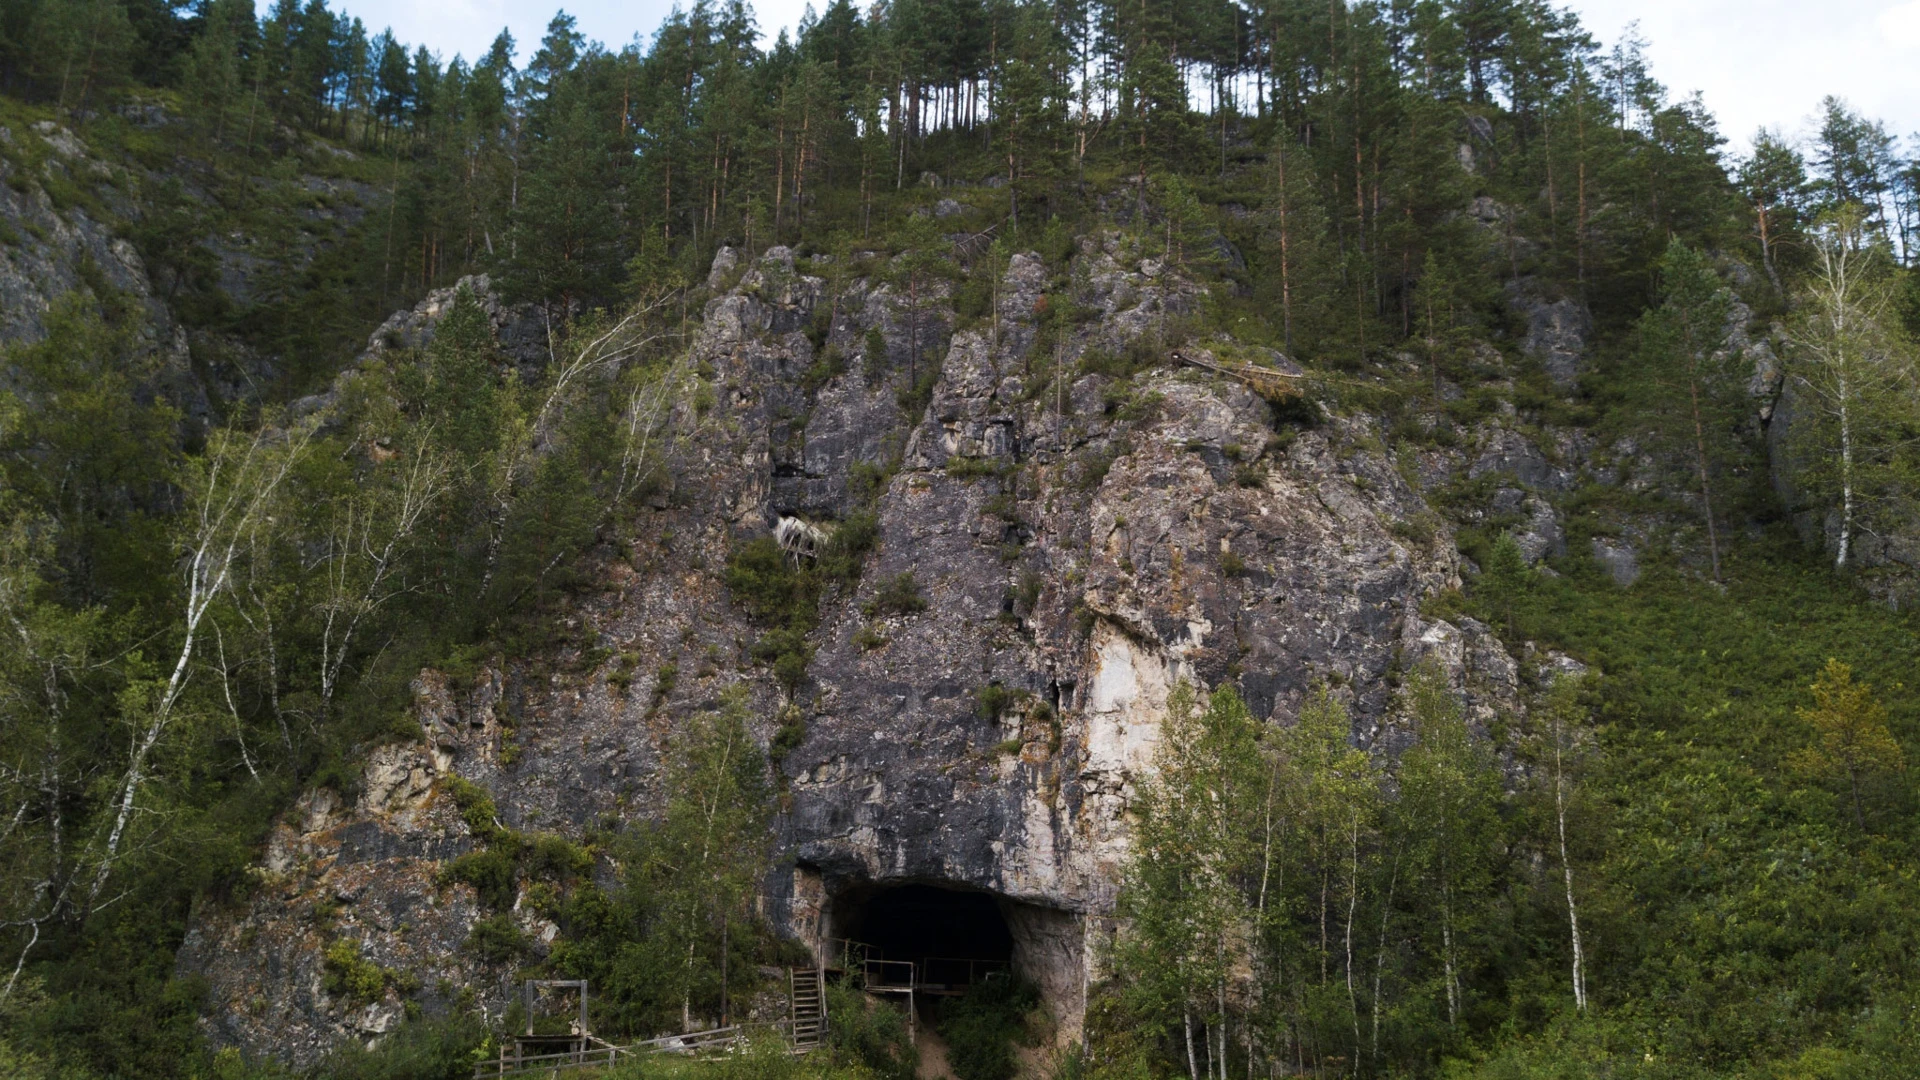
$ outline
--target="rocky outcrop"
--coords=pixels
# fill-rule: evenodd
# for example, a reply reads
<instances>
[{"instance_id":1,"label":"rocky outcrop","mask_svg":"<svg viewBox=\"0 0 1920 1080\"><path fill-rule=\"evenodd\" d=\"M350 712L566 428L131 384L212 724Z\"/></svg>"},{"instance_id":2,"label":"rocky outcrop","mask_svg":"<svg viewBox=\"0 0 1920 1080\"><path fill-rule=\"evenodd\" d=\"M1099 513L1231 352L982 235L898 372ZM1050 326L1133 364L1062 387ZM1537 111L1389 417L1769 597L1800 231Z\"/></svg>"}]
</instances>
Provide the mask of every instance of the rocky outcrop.
<instances>
[{"instance_id":1,"label":"rocky outcrop","mask_svg":"<svg viewBox=\"0 0 1920 1080\"><path fill-rule=\"evenodd\" d=\"M58 207L29 163L38 156L40 177L58 176L69 181L76 174L94 179L94 170L109 167L90 157L87 148L72 131L44 120L29 131L4 133L0 141L27 153L36 142L44 149L31 156L0 155L0 222L0 343L38 341L46 335L45 318L57 299L91 284L89 278L125 294L151 313L154 344L171 344L171 319L152 294L144 263L133 245L78 206Z\"/></svg>"},{"instance_id":2,"label":"rocky outcrop","mask_svg":"<svg viewBox=\"0 0 1920 1080\"><path fill-rule=\"evenodd\" d=\"M1573 298L1565 297L1550 302L1537 294L1532 281L1528 279L1509 287L1510 304L1526 322L1527 329L1522 348L1542 364L1549 379L1556 389L1566 393L1577 388L1593 327L1591 318L1583 305Z\"/></svg>"},{"instance_id":3,"label":"rocky outcrop","mask_svg":"<svg viewBox=\"0 0 1920 1080\"><path fill-rule=\"evenodd\" d=\"M201 325L184 325L170 307L191 284L165 253L149 248L150 262L135 245L141 222L173 214L197 218L210 227L206 235L187 241L215 258L220 303L244 309L298 277L324 247L337 241L387 195L355 180L306 174L288 177L273 194L292 212L272 218L270 238L219 226L228 213L185 157L161 176L131 156L114 157L97 151L77 132L49 119L17 132L0 126L0 310L0 346L43 340L54 305L71 296L89 297L140 314L131 321L136 347L155 356L153 391L172 401L195 426L213 422L228 403L254 400L286 370L281 358L263 355L235 336ZM128 121L154 131L170 123L161 105L134 103L121 110ZM306 151L312 157L347 153L315 144Z\"/></svg>"},{"instance_id":4,"label":"rocky outcrop","mask_svg":"<svg viewBox=\"0 0 1920 1080\"><path fill-rule=\"evenodd\" d=\"M765 912L778 927L817 947L843 929L856 897L906 882L991 893L1002 901L1018 965L1046 990L1064 1039L1077 1032L1093 939L1115 899L1134 787L1151 766L1167 695L1178 682L1237 687L1260 718L1287 724L1313 685L1328 685L1350 704L1358 742L1390 753L1404 738L1393 714L1392 674L1428 656L1442 664L1480 714L1517 699L1517 668L1484 627L1424 619L1421 601L1459 583L1454 545L1363 414L1301 428L1231 378L1164 365L1124 381L1094 373L1050 381L1056 358L1071 372L1086 351L1121 349L1195 303L1198 289L1113 236L1088 237L1068 269L1016 254L1006 272L997 317L959 328L936 296L912 319L897 288L863 277L829 298L823 276L782 248L766 252L707 304L695 358L711 374L711 408L681 407L673 482L622 538L630 554L599 569L602 588L572 615L575 645L540 664L499 663L465 689L427 672L416 688L421 741L374 755L352 806L316 792L277 829L250 896L202 906L180 962L210 981L217 1040L309 1062L329 1041L372 1034L383 1016L314 980L317 951L343 936L420 987L448 981L486 1010L504 1008L503 975L458 947L480 911L468 885L434 883L432 866L474 843L450 801L453 774L490 791L505 826L581 835L592 824L653 813L657 775L682 720L744 684L763 740L783 717L805 731L780 762L786 786ZM870 505L879 537L857 587L825 599L806 683L790 699L744 650L758 633L725 591L721 571L732 545L795 519L824 529ZM1035 355L1035 313L1062 290L1099 316L1069 332L1055 356ZM893 614L871 604L881 587L911 572L926 609ZM923 412L904 413L910 366L937 363L940 377ZM818 349L802 330L823 302L837 312ZM612 679L607 654L627 654L630 677ZM547 931L518 905L514 916L536 941ZM426 334L435 314L423 310L404 332ZM1488 448L1518 474L1522 452Z\"/></svg>"}]
</instances>

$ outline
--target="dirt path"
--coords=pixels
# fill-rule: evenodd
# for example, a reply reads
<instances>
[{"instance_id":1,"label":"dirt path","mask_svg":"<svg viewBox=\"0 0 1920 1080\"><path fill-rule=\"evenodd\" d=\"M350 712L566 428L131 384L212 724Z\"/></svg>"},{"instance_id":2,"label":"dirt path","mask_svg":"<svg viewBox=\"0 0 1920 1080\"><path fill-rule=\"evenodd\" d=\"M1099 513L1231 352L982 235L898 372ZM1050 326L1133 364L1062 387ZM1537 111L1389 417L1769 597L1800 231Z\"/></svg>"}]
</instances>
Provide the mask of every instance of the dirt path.
<instances>
[{"instance_id":1,"label":"dirt path","mask_svg":"<svg viewBox=\"0 0 1920 1080\"><path fill-rule=\"evenodd\" d=\"M934 1029L933 1025L922 1016L916 1026L915 1044L918 1057L917 1080L954 1080L948 1061L948 1047L945 1041Z\"/></svg>"}]
</instances>

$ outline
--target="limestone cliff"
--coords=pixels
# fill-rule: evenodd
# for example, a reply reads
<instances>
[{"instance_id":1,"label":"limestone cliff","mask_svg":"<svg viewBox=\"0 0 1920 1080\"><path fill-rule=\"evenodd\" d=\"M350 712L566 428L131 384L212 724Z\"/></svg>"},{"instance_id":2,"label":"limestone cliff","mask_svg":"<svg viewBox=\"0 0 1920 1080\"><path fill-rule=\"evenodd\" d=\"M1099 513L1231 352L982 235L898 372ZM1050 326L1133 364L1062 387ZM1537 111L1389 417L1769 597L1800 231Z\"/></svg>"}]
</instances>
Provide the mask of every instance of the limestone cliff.
<instances>
[{"instance_id":1,"label":"limestone cliff","mask_svg":"<svg viewBox=\"0 0 1920 1080\"><path fill-rule=\"evenodd\" d=\"M181 968L208 978L215 1039L306 1063L339 1039L383 1032L404 1014L400 993L357 1005L325 991L323 949L346 938L370 961L408 975L414 999L433 1011L465 991L495 1014L507 1004L509 971L486 967L458 948L480 911L469 886L435 884L437 866L475 844L451 803L450 774L484 786L507 826L579 834L605 819L647 816L659 765L680 722L736 683L748 687L762 740L795 708L805 735L781 760L786 789L763 911L777 928L817 948L844 932L860 897L886 885L919 882L994 895L1014 937L1014 962L1041 985L1066 1034L1078 1029L1084 989L1119 881L1130 793L1150 764L1168 691L1178 682L1237 686L1258 715L1286 724L1315 683L1348 699L1362 745L1393 747L1392 679L1421 656L1436 655L1480 708L1517 699L1517 665L1482 627L1424 620L1422 601L1459 583L1456 547L1422 490L1478 463L1513 474L1540 451L1507 447L1496 424L1476 452L1424 463L1394 458L1370 417L1277 408L1231 377L1166 361L1122 381L1096 373L1045 385L1036 312L1070 298L1088 316L1054 343L1070 366L1090 349L1117 350L1198 303L1200 290L1165 264L1134 258L1117 235L1083 238L1069 268L1050 271L1035 254L1014 255L989 315L957 329L950 306L921 299L916 344L899 290L863 277L830 296L826 268L776 247L743 271L720 258L693 361L710 374L711 409L691 400L678 411L670 483L622 532L625 557L599 566L599 590L574 613L581 645L556 658L502 657L466 686L425 671L415 684L421 742L374 752L353 801L315 791L280 823L244 900L205 903L180 954ZM805 682L792 699L745 652L756 634L721 575L732 546L795 519L823 529L862 506L861 478L890 476L875 502L879 540L855 589L827 596ZM918 613L867 615L877 589L911 571L927 604ZM908 416L900 405L915 353L940 371L925 410ZM839 314L820 345L845 361L826 368L803 327L823 303ZM535 941L550 941L557 929L522 906L515 916Z\"/></svg>"}]
</instances>

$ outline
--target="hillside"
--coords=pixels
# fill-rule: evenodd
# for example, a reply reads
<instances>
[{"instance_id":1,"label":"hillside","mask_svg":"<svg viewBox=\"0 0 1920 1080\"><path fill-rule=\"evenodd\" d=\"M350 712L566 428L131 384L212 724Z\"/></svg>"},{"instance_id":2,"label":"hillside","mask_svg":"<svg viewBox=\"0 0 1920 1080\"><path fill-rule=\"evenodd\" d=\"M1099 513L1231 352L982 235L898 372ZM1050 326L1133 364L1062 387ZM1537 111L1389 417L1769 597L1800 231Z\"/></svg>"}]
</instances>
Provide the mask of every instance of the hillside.
<instances>
[{"instance_id":1,"label":"hillside","mask_svg":"<svg viewBox=\"0 0 1920 1080\"><path fill-rule=\"evenodd\" d=\"M1046 1076L1899 1077L1915 1057L1915 703L1920 162L1837 100L1801 146L1763 134L1739 157L1697 102L1671 100L1632 47L1602 49L1570 17L1539 4L838 2L763 50L745 6L699 6L619 51L583 40L563 14L524 60L505 37L484 58L446 60L310 6L46 0L0 8L0 649L1 1072L28 1077L466 1076L523 1022L520 979L589 979L594 1033L627 1041L784 1014L787 965L837 964L846 940L968 972L919 1013L959 1080ZM828 1050L626 1070L906 1078L915 1066L898 1015L839 985Z\"/></svg>"}]
</instances>

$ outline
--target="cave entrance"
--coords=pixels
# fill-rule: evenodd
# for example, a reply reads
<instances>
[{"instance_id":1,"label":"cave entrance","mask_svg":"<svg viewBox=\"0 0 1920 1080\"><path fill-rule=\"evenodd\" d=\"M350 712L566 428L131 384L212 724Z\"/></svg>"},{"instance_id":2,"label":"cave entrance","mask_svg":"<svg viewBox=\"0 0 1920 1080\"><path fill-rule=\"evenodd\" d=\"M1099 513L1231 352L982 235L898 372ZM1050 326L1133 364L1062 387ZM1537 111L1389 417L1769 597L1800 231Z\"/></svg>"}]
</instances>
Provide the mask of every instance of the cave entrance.
<instances>
[{"instance_id":1,"label":"cave entrance","mask_svg":"<svg viewBox=\"0 0 1920 1080\"><path fill-rule=\"evenodd\" d=\"M972 984L1011 972L1015 957L1015 940L999 900L987 893L912 884L874 889L841 898L836 905L837 954L846 972L862 974L868 989L940 996L962 995Z\"/></svg>"}]
</instances>

